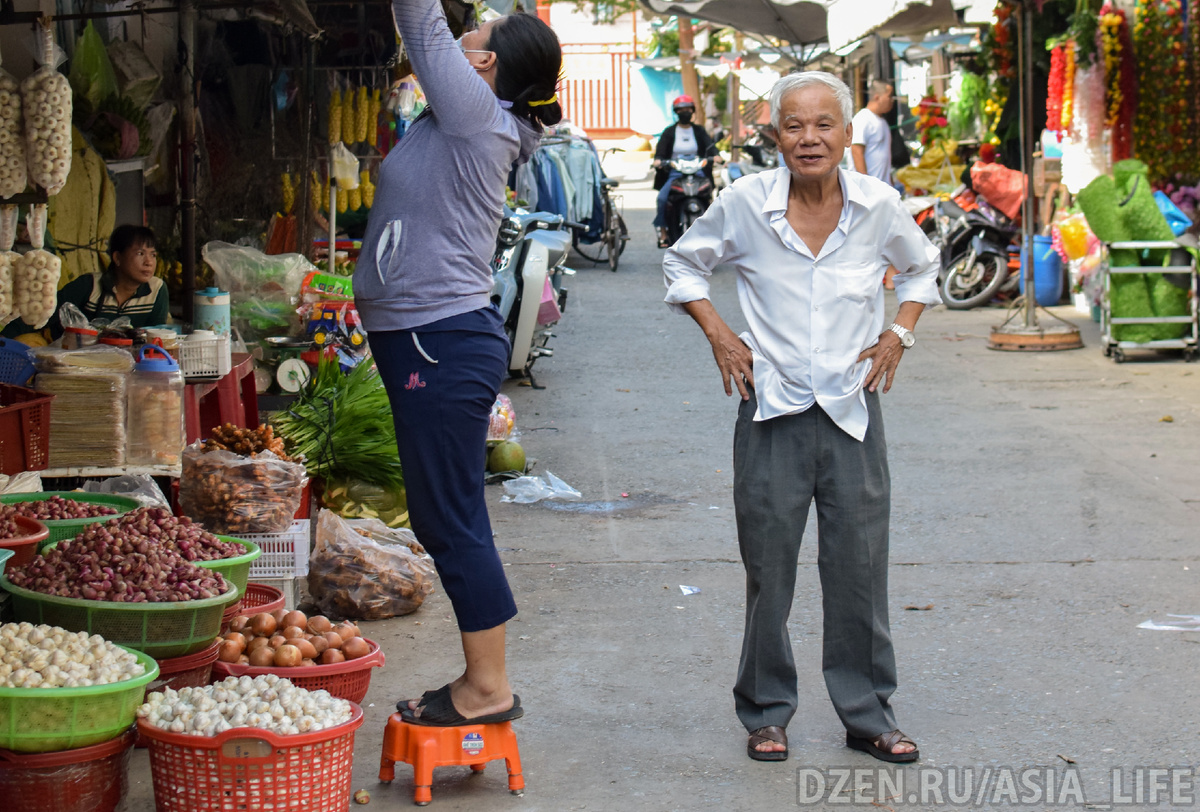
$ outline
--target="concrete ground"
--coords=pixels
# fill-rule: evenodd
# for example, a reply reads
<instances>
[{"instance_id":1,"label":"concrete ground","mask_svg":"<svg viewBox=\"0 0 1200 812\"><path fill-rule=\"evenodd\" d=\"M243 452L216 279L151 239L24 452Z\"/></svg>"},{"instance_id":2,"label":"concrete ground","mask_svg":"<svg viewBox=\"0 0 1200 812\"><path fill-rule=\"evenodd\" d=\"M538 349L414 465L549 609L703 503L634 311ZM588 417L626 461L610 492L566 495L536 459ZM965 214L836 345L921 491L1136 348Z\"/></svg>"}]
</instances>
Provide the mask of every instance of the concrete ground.
<instances>
[{"instance_id":1,"label":"concrete ground","mask_svg":"<svg viewBox=\"0 0 1200 812\"><path fill-rule=\"evenodd\" d=\"M893 391L884 398L893 485L891 610L901 683L893 701L901 727L919 743L926 773L896 768L885 778L905 783L899 795L873 771L880 763L846 748L820 673L820 620L815 526L807 529L790 627L799 670L800 709L790 726L791 760L773 764L750 761L731 698L745 607L732 508L731 442L736 403L724 395L707 343L689 319L668 313L650 226L652 193L644 181L625 188L625 213L633 236L617 274L579 261L553 356L536 364L538 390L508 382L524 446L540 472L553 471L583 493L581 503L501 504L502 487L488 488L492 523L521 611L509 627L510 676L528 714L517 724L527 790L521 799L507 794L501 762L479 775L447 767L436 774L433 807L446 810L660 810L808 808L932 808L938 796L917 791L919 781L974 781L969 805L1002 808L1149 806L1149 786L1168 786L1158 808L1188 808L1197 796L1200 633L1139 630L1139 622L1172 614L1200 614L1197 461L1200 450L1200 368L1165 355L1136 355L1120 366L1100 354L1097 324L1067 307L1054 310L1080 327L1087 347L1070 353L1012 354L987 350L986 335L1005 315L1001 309L926 312ZM411 805L410 769L400 764L393 785L376 782L382 730L394 701L440 685L459 673L461 656L448 602L439 590L412 616L364 624L364 634L382 643L389 663L374 676L356 746L353 786L371 790L371 809L401 810ZM715 273L712 299L731 324L741 324L732 271ZM130 809L151 809L147 754L134 754ZM815 775L834 785L841 768L864 768L862 793L818 794ZM981 783L1008 774L1003 768L1033 768L1038 800L1027 784ZM1186 767L1173 786L1143 769L1135 787L1132 769ZM1111 770L1125 770L1113 797Z\"/></svg>"}]
</instances>

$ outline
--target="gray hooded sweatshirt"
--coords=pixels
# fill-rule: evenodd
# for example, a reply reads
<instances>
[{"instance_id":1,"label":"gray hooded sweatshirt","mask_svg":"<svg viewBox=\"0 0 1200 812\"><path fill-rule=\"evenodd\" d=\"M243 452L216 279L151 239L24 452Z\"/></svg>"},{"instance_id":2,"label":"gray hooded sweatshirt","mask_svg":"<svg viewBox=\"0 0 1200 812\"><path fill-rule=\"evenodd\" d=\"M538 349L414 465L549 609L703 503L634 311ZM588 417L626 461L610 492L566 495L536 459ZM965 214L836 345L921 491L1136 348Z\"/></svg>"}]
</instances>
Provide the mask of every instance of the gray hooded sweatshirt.
<instances>
[{"instance_id":1,"label":"gray hooded sweatshirt","mask_svg":"<svg viewBox=\"0 0 1200 812\"><path fill-rule=\"evenodd\" d=\"M439 0L393 0L393 16L431 111L413 124L382 163L374 201L353 279L357 308L367 332L415 329L433 322L487 307L492 287L490 261L495 249L507 179L514 164L527 160L537 147L540 133L504 108L488 84L478 75L451 36Z\"/></svg>"}]
</instances>

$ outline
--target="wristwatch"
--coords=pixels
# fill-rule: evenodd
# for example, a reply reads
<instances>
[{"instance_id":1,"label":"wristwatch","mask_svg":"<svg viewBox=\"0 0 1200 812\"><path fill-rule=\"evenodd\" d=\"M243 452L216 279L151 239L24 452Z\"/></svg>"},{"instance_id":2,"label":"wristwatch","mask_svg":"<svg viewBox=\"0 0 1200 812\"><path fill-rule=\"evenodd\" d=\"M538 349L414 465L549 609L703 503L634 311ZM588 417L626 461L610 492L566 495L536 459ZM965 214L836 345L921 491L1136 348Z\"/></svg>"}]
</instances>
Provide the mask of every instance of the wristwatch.
<instances>
[{"instance_id":1,"label":"wristwatch","mask_svg":"<svg viewBox=\"0 0 1200 812\"><path fill-rule=\"evenodd\" d=\"M899 338L902 346L905 349L911 348L916 342L915 336L913 332L896 323L890 325L889 330L896 334Z\"/></svg>"}]
</instances>

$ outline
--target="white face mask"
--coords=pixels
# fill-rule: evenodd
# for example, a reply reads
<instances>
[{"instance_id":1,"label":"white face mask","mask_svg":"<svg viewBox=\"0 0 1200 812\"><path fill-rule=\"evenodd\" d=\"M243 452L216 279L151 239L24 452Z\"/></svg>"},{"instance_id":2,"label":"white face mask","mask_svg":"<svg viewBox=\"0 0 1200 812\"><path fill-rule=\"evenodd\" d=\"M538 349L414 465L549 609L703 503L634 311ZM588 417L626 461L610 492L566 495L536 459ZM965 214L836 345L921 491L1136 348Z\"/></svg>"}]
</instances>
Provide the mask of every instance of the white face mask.
<instances>
[{"instance_id":1,"label":"white face mask","mask_svg":"<svg viewBox=\"0 0 1200 812\"><path fill-rule=\"evenodd\" d=\"M455 42L464 55L468 53L489 53L491 51L475 49L468 49L463 46L463 38L461 35Z\"/></svg>"}]
</instances>

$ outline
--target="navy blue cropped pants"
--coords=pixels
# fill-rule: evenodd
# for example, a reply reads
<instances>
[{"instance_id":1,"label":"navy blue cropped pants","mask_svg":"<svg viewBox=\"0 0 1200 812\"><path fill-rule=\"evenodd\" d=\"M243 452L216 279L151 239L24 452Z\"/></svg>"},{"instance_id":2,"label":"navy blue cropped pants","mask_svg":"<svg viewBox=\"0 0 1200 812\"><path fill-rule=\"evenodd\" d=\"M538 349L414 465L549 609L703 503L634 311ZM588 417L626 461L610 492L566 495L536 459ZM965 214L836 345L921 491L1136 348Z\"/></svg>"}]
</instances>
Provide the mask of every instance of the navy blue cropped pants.
<instances>
[{"instance_id":1,"label":"navy blue cropped pants","mask_svg":"<svg viewBox=\"0 0 1200 812\"><path fill-rule=\"evenodd\" d=\"M433 558L444 589L452 603L461 632L481 631L503 624L517 614L515 603L497 552L486 507L484 481L487 429L491 410L507 368L508 344L497 312L491 307L406 331L374 331L368 335L372 353L391 402L413 531Z\"/></svg>"}]
</instances>

